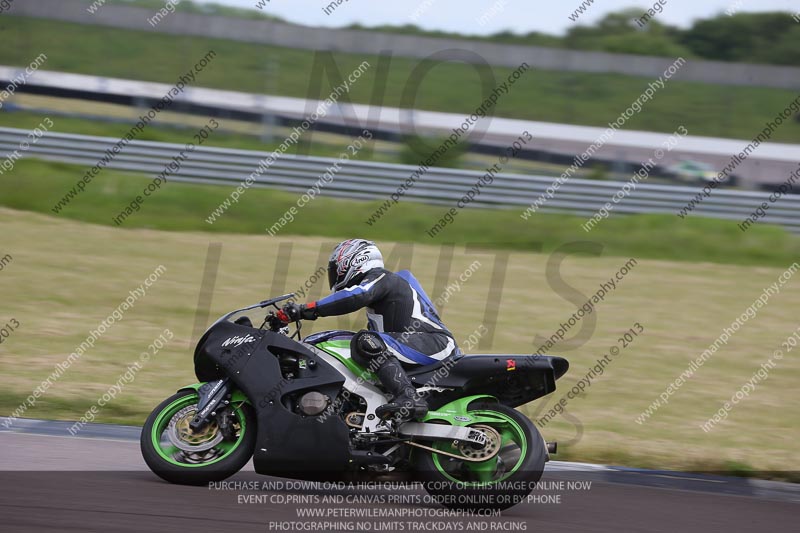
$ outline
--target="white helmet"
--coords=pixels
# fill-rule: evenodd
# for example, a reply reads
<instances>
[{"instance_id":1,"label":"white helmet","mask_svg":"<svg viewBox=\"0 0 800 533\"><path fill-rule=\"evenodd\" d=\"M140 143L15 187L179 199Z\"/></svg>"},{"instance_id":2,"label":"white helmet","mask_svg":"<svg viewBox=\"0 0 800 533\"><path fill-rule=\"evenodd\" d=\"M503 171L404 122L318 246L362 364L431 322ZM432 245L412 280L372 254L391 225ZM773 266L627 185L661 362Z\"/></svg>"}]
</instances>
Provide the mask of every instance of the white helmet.
<instances>
[{"instance_id":1,"label":"white helmet","mask_svg":"<svg viewBox=\"0 0 800 533\"><path fill-rule=\"evenodd\" d=\"M384 268L382 255L374 242L362 239L349 239L338 244L334 249L329 260L328 268L329 286L335 292L349 285L357 276L375 268Z\"/></svg>"}]
</instances>

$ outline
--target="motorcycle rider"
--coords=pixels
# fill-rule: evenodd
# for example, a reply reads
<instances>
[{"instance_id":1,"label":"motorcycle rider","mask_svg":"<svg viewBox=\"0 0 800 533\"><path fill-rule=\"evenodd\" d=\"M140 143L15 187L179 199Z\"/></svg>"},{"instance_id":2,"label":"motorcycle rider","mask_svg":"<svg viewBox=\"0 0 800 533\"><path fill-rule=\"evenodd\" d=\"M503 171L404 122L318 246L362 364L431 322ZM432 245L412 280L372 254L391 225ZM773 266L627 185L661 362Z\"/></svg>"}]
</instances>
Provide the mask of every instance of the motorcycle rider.
<instances>
[{"instance_id":1,"label":"motorcycle rider","mask_svg":"<svg viewBox=\"0 0 800 533\"><path fill-rule=\"evenodd\" d=\"M314 320L320 317L343 315L367 307L368 329L359 331L351 340L351 355L356 362L374 372L392 396L392 400L376 410L377 416L383 419L394 418L403 421L421 417L427 413L427 403L415 394L415 389L403 366L426 365L436 363L459 352L453 336L441 321L433 304L415 278L407 270L395 273L385 269L381 253L374 242L362 239L347 239L334 248L328 263L328 276L332 294L317 301L301 305L290 303L283 307L286 318L292 321L299 319Z\"/></svg>"}]
</instances>

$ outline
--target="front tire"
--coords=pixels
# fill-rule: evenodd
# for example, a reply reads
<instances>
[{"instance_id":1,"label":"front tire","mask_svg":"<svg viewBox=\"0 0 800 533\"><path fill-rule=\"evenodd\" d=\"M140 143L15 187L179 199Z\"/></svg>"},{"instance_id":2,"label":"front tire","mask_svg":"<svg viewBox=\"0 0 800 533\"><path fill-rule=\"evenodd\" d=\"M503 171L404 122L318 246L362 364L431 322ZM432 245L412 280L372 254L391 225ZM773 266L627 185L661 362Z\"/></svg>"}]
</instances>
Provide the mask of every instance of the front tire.
<instances>
[{"instance_id":1,"label":"front tire","mask_svg":"<svg viewBox=\"0 0 800 533\"><path fill-rule=\"evenodd\" d=\"M204 430L196 434L188 430L188 421L194 417L199 396L195 390L179 391L158 405L148 417L143 427L140 442L143 458L150 469L161 478L171 483L189 485L201 485L225 479L239 471L253 455L257 430L255 415L251 406L245 403L231 406L233 432L225 439L215 421Z\"/></svg>"},{"instance_id":2,"label":"front tire","mask_svg":"<svg viewBox=\"0 0 800 533\"><path fill-rule=\"evenodd\" d=\"M481 421L468 425L482 430L493 438L487 446L497 446L499 452L489 457L486 461L469 462L422 450L416 450L416 465L426 490L437 502L451 509L507 509L523 501L541 477L547 457L546 445L534 424L526 417L514 409L495 402L477 401L469 406L468 416ZM453 446L451 442L436 442L432 448L463 456L465 451ZM466 449L466 453L480 459L481 450Z\"/></svg>"}]
</instances>

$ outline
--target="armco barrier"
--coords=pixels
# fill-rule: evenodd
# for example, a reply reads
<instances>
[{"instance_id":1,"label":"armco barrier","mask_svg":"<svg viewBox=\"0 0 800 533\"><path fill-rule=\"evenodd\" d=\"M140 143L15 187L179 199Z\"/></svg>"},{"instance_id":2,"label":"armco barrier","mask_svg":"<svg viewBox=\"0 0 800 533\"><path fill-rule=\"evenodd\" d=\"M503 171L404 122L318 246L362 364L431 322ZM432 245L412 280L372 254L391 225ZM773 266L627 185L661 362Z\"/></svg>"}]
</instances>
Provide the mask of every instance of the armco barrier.
<instances>
[{"instance_id":1,"label":"armco barrier","mask_svg":"<svg viewBox=\"0 0 800 533\"><path fill-rule=\"evenodd\" d=\"M202 147L195 149L176 174L169 176L171 181L222 185L233 188L250 176L268 152ZM362 199L387 199L417 168L412 166L372 162L349 161L341 165L333 180L321 189L322 196ZM87 166L94 166L119 139L49 132L25 152L23 156ZM553 177L497 173L492 184L484 187L469 207L514 208L521 213L555 181ZM562 212L590 216L606 204L624 183L618 182L571 179L560 187L552 199L548 200L540 210L546 212ZM432 168L404 194L404 201L454 205L484 173L476 171ZM337 159L286 155L276 160L254 185L302 193L310 188ZM639 183L630 195L614 206L612 214L629 213L658 213L675 214L700 191L700 187L673 186ZM184 145L133 140L108 164L109 168L154 175L160 173ZM716 189L690 215L743 221L762 202L768 199L769 193ZM787 195L772 204L762 222L780 225L800 233L800 195ZM14 151L28 134L27 130L0 128L0 158ZM535 224L535 215L529 222Z\"/></svg>"}]
</instances>

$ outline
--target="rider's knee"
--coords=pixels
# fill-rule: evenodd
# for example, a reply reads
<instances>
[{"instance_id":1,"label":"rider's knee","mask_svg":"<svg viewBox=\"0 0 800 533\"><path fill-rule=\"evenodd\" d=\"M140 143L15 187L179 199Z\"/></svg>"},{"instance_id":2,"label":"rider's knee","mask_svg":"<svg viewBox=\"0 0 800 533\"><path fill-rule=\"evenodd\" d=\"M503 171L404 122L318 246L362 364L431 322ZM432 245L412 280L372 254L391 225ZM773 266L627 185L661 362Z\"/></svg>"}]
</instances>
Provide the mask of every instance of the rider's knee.
<instances>
[{"instance_id":1,"label":"rider's knee","mask_svg":"<svg viewBox=\"0 0 800 533\"><path fill-rule=\"evenodd\" d=\"M351 341L351 355L356 362L363 366L367 366L373 361L385 355L387 351L387 347L383 339L377 333L366 330L362 330L355 334Z\"/></svg>"}]
</instances>

